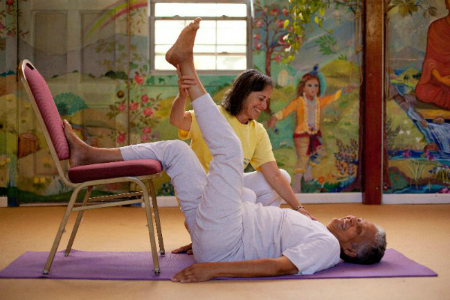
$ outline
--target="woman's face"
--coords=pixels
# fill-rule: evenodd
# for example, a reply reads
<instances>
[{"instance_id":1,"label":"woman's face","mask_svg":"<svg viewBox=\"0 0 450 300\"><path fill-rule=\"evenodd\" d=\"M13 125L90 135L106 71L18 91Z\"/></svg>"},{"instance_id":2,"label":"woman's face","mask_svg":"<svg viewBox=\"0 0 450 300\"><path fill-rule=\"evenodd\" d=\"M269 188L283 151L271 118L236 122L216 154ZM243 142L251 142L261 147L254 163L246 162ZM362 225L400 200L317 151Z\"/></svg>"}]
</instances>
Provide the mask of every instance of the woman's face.
<instances>
[{"instance_id":1,"label":"woman's face","mask_svg":"<svg viewBox=\"0 0 450 300\"><path fill-rule=\"evenodd\" d=\"M308 99L314 99L315 95L316 97L319 91L319 83L317 79L313 78L306 81L304 89L304 93Z\"/></svg>"},{"instance_id":2,"label":"woman's face","mask_svg":"<svg viewBox=\"0 0 450 300\"><path fill-rule=\"evenodd\" d=\"M237 118L242 123L246 123L250 120L256 120L259 116L260 112L267 109L270 98L273 89L270 85L265 87L262 91L251 92L244 101L242 111L238 114Z\"/></svg>"}]
</instances>

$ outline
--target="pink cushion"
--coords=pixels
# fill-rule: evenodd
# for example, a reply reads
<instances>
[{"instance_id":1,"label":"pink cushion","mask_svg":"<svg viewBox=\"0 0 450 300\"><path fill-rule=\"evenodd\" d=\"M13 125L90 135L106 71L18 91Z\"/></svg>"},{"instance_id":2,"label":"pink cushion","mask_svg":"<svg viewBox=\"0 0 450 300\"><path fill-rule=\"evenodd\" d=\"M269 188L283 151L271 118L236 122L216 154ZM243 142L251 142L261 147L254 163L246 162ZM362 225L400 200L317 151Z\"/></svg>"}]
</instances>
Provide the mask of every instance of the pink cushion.
<instances>
[{"instance_id":1,"label":"pink cushion","mask_svg":"<svg viewBox=\"0 0 450 300\"><path fill-rule=\"evenodd\" d=\"M62 160L69 159L70 155L69 147L63 130L63 124L56 106L50 91L44 79L37 70L28 64L27 64L24 71L26 78L46 126L59 159Z\"/></svg>"},{"instance_id":2,"label":"pink cushion","mask_svg":"<svg viewBox=\"0 0 450 300\"><path fill-rule=\"evenodd\" d=\"M113 162L78 166L70 169L68 173L69 179L74 183L79 183L93 180L106 179L129 176L133 177L156 174L162 171L162 167L160 161L149 159L141 159L135 160Z\"/></svg>"}]
</instances>

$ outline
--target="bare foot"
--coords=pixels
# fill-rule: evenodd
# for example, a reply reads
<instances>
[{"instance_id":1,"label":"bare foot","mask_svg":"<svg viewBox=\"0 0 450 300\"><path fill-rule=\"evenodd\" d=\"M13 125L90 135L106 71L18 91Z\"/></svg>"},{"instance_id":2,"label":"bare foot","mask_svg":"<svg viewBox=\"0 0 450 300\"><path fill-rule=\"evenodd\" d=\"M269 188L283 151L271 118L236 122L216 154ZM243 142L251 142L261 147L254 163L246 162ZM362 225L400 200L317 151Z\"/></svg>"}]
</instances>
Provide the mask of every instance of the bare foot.
<instances>
[{"instance_id":1,"label":"bare foot","mask_svg":"<svg viewBox=\"0 0 450 300\"><path fill-rule=\"evenodd\" d=\"M189 61L193 61L193 49L197 30L199 29L199 24L202 18L197 18L183 29L174 45L170 48L166 54L166 61L176 67L184 62Z\"/></svg>"},{"instance_id":2,"label":"bare foot","mask_svg":"<svg viewBox=\"0 0 450 300\"><path fill-rule=\"evenodd\" d=\"M64 120L64 132L69 145L70 151L70 163L71 167L74 167L86 164L88 164L86 157L88 157L87 153L88 153L90 146L80 139L73 131L72 127L67 120Z\"/></svg>"}]
</instances>

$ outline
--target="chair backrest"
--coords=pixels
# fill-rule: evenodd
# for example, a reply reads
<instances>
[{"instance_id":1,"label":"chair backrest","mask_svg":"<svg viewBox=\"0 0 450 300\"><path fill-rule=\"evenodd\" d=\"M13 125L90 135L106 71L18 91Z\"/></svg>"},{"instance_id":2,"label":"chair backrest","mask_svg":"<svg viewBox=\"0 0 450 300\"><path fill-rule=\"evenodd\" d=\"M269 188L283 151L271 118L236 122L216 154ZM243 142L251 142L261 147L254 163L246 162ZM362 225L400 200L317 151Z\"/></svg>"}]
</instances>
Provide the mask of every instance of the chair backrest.
<instances>
[{"instance_id":1,"label":"chair backrest","mask_svg":"<svg viewBox=\"0 0 450 300\"><path fill-rule=\"evenodd\" d=\"M60 161L70 159L70 149L63 130L63 124L55 103L48 86L42 76L33 65L32 63L27 60L23 60L19 66L19 72L26 91L30 100L32 106L47 142L50 151L52 155L59 173L65 183L67 179L61 167Z\"/></svg>"}]
</instances>

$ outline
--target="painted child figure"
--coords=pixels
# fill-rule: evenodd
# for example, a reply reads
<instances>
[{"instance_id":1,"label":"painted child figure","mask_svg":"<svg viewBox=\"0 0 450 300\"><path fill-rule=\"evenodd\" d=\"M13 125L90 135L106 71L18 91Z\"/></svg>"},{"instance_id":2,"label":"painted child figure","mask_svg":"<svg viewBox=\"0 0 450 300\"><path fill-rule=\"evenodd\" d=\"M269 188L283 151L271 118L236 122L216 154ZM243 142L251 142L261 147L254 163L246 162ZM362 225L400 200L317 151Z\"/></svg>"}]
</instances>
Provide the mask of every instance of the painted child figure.
<instances>
[{"instance_id":1,"label":"painted child figure","mask_svg":"<svg viewBox=\"0 0 450 300\"><path fill-rule=\"evenodd\" d=\"M318 73L316 65L313 71L304 75L299 83L297 87L297 97L288 104L285 108L273 115L267 124L271 128L275 127L277 121L285 118L291 113L295 111L297 117L296 126L293 135L293 139L297 156L297 160L294 172L294 191L301 192L301 178L304 177L305 181L312 181L311 167L309 164L310 157L323 151L323 143L320 129L321 111L327 105L341 97L342 90L339 90L333 94L323 97L319 97L325 88L325 82Z\"/></svg>"}]
</instances>

